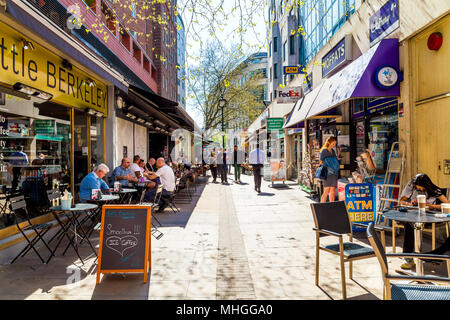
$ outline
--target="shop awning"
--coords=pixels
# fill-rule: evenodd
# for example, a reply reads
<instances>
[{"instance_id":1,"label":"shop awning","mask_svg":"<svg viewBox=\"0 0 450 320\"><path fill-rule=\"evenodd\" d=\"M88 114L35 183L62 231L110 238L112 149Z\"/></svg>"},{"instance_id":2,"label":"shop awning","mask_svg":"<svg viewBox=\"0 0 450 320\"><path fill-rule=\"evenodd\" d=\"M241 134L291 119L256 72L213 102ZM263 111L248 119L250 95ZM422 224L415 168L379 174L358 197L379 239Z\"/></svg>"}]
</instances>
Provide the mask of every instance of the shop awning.
<instances>
[{"instance_id":1,"label":"shop awning","mask_svg":"<svg viewBox=\"0 0 450 320\"><path fill-rule=\"evenodd\" d=\"M182 128L192 131L194 130L195 123L193 119L179 106L178 102L172 101L153 93L132 85L129 86L129 97L139 98L139 100L147 102L147 104L141 104L144 108L148 115L161 120L175 129ZM131 110L132 114L133 110Z\"/></svg>"},{"instance_id":2,"label":"shop awning","mask_svg":"<svg viewBox=\"0 0 450 320\"><path fill-rule=\"evenodd\" d=\"M399 58L398 39L384 39L342 70L323 82L321 85L305 96L299 108L293 110L290 121L284 127L289 128L294 126L300 122L323 113L352 98L387 97L400 96L400 91L399 84L389 89L382 89L376 85L375 76L377 70L383 66L389 66L399 70Z\"/></svg>"},{"instance_id":3,"label":"shop awning","mask_svg":"<svg viewBox=\"0 0 450 320\"><path fill-rule=\"evenodd\" d=\"M317 87L297 102L289 117L287 122L284 126L284 128L289 128L294 126L305 120L308 114L310 108L314 103L322 89L323 83Z\"/></svg>"}]
</instances>

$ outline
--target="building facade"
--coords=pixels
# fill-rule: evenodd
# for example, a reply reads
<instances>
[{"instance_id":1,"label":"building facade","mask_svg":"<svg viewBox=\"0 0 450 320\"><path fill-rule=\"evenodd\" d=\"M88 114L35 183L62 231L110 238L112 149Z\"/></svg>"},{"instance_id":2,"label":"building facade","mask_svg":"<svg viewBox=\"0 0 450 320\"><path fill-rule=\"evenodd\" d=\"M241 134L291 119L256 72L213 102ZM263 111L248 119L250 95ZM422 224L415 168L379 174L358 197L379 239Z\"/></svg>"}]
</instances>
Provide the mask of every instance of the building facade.
<instances>
[{"instance_id":1,"label":"building facade","mask_svg":"<svg viewBox=\"0 0 450 320\"><path fill-rule=\"evenodd\" d=\"M293 152L286 152L288 161L302 163L307 151L317 166L317 153L326 138L331 135L337 136L342 153L341 178L348 177L356 168L356 158L367 149L371 154L378 174L384 176L393 143L400 142L406 146L406 163L401 181L403 185L417 173L426 173L439 187L446 188L450 185L448 144L450 133L448 125L449 114L447 89L449 85L444 72L449 67L443 61L448 58L448 43L444 39L448 31L450 2L446 1L435 3L395 0L383 1L373 0L354 5L354 12L334 33L324 45L315 46L315 41L305 44L305 48L311 47L311 55L307 49L305 56L307 75L296 78L287 85L292 86L303 86L304 96L286 117L285 132L289 137L285 147L298 150L296 159ZM302 142L296 144L289 133L296 132ZM309 34L307 25L303 39L318 38L314 34Z\"/></svg>"},{"instance_id":2,"label":"building facade","mask_svg":"<svg viewBox=\"0 0 450 320\"><path fill-rule=\"evenodd\" d=\"M177 100L182 108L186 110L186 41L185 28L184 23L181 16L177 14Z\"/></svg>"}]
</instances>

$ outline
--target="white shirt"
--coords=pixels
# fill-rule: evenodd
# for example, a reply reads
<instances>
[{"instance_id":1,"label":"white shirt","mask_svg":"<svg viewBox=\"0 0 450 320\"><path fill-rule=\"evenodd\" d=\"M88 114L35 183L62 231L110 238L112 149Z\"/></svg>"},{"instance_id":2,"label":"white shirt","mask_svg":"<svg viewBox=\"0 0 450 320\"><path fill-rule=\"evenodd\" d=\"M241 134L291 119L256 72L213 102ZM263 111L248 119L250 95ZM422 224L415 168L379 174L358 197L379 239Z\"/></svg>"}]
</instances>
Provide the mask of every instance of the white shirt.
<instances>
[{"instance_id":1,"label":"white shirt","mask_svg":"<svg viewBox=\"0 0 450 320\"><path fill-rule=\"evenodd\" d=\"M134 163L130 166L129 170L130 169L131 172L135 177L136 175L135 171L136 172L141 172L141 169L138 164Z\"/></svg>"},{"instance_id":2,"label":"white shirt","mask_svg":"<svg viewBox=\"0 0 450 320\"><path fill-rule=\"evenodd\" d=\"M173 192L175 189L175 176L173 171L172 168L167 165L162 166L164 167L159 168L155 174L160 178L161 183L163 187L166 191Z\"/></svg>"},{"instance_id":3,"label":"white shirt","mask_svg":"<svg viewBox=\"0 0 450 320\"><path fill-rule=\"evenodd\" d=\"M258 148L250 152L249 157L249 163L252 164L264 164L265 160L265 153Z\"/></svg>"}]
</instances>

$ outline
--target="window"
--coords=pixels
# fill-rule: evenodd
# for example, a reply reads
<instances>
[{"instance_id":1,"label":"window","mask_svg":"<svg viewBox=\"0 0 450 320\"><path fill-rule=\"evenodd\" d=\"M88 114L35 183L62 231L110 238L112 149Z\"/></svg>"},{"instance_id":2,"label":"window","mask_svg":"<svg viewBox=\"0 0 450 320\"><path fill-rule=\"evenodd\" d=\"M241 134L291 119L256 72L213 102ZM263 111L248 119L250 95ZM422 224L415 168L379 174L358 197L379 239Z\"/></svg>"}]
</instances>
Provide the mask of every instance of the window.
<instances>
[{"instance_id":1,"label":"window","mask_svg":"<svg viewBox=\"0 0 450 320\"><path fill-rule=\"evenodd\" d=\"M283 61L287 60L286 59L287 53L287 41L285 41L283 45Z\"/></svg>"},{"instance_id":2,"label":"window","mask_svg":"<svg viewBox=\"0 0 450 320\"><path fill-rule=\"evenodd\" d=\"M131 30L130 32L132 37L137 40L137 34L135 30Z\"/></svg>"},{"instance_id":3,"label":"window","mask_svg":"<svg viewBox=\"0 0 450 320\"><path fill-rule=\"evenodd\" d=\"M272 49L272 42L270 42L269 47L269 57L271 57Z\"/></svg>"},{"instance_id":4,"label":"window","mask_svg":"<svg viewBox=\"0 0 450 320\"><path fill-rule=\"evenodd\" d=\"M130 5L131 12L131 16L134 18L136 18L137 14L136 10L137 11L136 5L133 1Z\"/></svg>"},{"instance_id":5,"label":"window","mask_svg":"<svg viewBox=\"0 0 450 320\"><path fill-rule=\"evenodd\" d=\"M149 73L150 73L150 63L147 57L145 56L143 56L143 66L145 70Z\"/></svg>"},{"instance_id":6,"label":"window","mask_svg":"<svg viewBox=\"0 0 450 320\"><path fill-rule=\"evenodd\" d=\"M103 2L101 4L101 10L102 14L101 17L102 21L109 30L114 34L116 34L116 17L115 15L109 7Z\"/></svg>"},{"instance_id":7,"label":"window","mask_svg":"<svg viewBox=\"0 0 450 320\"><path fill-rule=\"evenodd\" d=\"M278 79L278 65L276 62L274 65L274 79Z\"/></svg>"},{"instance_id":8,"label":"window","mask_svg":"<svg viewBox=\"0 0 450 320\"><path fill-rule=\"evenodd\" d=\"M272 68L270 68L270 81L272 81Z\"/></svg>"},{"instance_id":9,"label":"window","mask_svg":"<svg viewBox=\"0 0 450 320\"><path fill-rule=\"evenodd\" d=\"M293 35L291 35L289 39L290 45L290 55L294 55L295 53L295 36Z\"/></svg>"},{"instance_id":10,"label":"window","mask_svg":"<svg viewBox=\"0 0 450 320\"><path fill-rule=\"evenodd\" d=\"M141 50L135 42L133 42L133 55L136 60L140 63L141 63L142 59L141 61L142 57L141 59L142 53L141 55Z\"/></svg>"},{"instance_id":11,"label":"window","mask_svg":"<svg viewBox=\"0 0 450 320\"><path fill-rule=\"evenodd\" d=\"M276 37L274 37L273 40L273 52L277 52L277 46L278 48L277 42L278 38Z\"/></svg>"},{"instance_id":12,"label":"window","mask_svg":"<svg viewBox=\"0 0 450 320\"><path fill-rule=\"evenodd\" d=\"M119 28L119 39L122 45L129 51L130 51L131 47L130 37L129 35L122 25L120 25Z\"/></svg>"}]
</instances>

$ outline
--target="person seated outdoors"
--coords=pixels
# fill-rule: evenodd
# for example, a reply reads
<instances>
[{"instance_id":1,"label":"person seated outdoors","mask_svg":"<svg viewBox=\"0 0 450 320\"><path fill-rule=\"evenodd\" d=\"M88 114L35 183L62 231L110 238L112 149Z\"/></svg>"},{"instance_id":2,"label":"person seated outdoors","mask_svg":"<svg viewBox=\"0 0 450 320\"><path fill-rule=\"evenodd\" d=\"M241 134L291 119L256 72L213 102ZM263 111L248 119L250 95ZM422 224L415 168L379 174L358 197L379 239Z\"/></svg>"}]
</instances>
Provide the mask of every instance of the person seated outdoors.
<instances>
[{"instance_id":1,"label":"person seated outdoors","mask_svg":"<svg viewBox=\"0 0 450 320\"><path fill-rule=\"evenodd\" d=\"M152 172L156 171L156 162L155 158L151 157L150 159L149 157L148 163L147 161L146 167L148 170L148 171Z\"/></svg>"},{"instance_id":2,"label":"person seated outdoors","mask_svg":"<svg viewBox=\"0 0 450 320\"><path fill-rule=\"evenodd\" d=\"M92 191L93 189L97 189L104 190L109 192L109 187L103 179L108 173L109 169L107 165L102 163L95 168L93 172L89 173L81 182L80 187L79 197L82 202L84 202L91 199Z\"/></svg>"},{"instance_id":3,"label":"person seated outdoors","mask_svg":"<svg viewBox=\"0 0 450 320\"><path fill-rule=\"evenodd\" d=\"M25 178L22 184L22 192L26 202L28 211L31 217L35 217L40 215L50 207L50 202L48 198L46 184L41 174L40 176L36 167L25 167L23 171L23 175Z\"/></svg>"},{"instance_id":4,"label":"person seated outdoors","mask_svg":"<svg viewBox=\"0 0 450 320\"><path fill-rule=\"evenodd\" d=\"M131 174L135 176L136 176L137 179L140 180L142 176L140 166L139 168L140 157L139 155L135 155L133 158L133 162L130 167Z\"/></svg>"},{"instance_id":5,"label":"person seated outdoors","mask_svg":"<svg viewBox=\"0 0 450 320\"><path fill-rule=\"evenodd\" d=\"M121 183L122 187L129 186L127 185L131 182L137 182L138 180L136 177L131 174L130 168L131 162L129 158L123 158L120 166L116 167L113 171L112 173L112 177L113 181L118 181Z\"/></svg>"},{"instance_id":6,"label":"person seated outdoors","mask_svg":"<svg viewBox=\"0 0 450 320\"><path fill-rule=\"evenodd\" d=\"M157 163L158 171L150 173L150 179L160 178L163 189L162 193L159 207L156 212L159 213L163 211L167 207L169 203L167 200L168 197L170 197L175 189L175 176L173 171L171 167L166 164L164 158L158 158ZM157 189L153 189L146 192L145 196L145 200L149 202L154 201Z\"/></svg>"},{"instance_id":7,"label":"person seated outdoors","mask_svg":"<svg viewBox=\"0 0 450 320\"><path fill-rule=\"evenodd\" d=\"M402 192L400 198L400 205L417 206L417 195L422 194L426 196L427 200L427 204L430 209L437 210L441 210L440 203L449 203L449 200L445 196L440 188L436 186L426 174L420 173L411 179ZM405 232L403 246L403 253L414 253L414 229L412 223L403 223L405 228ZM415 265L415 264L412 258L406 258L404 263L401 266L402 269L412 269ZM446 248L443 246L429 253L439 254L441 252L443 253L449 250L441 251ZM447 245L450 249L450 240L447 239L446 243L449 242Z\"/></svg>"}]
</instances>

